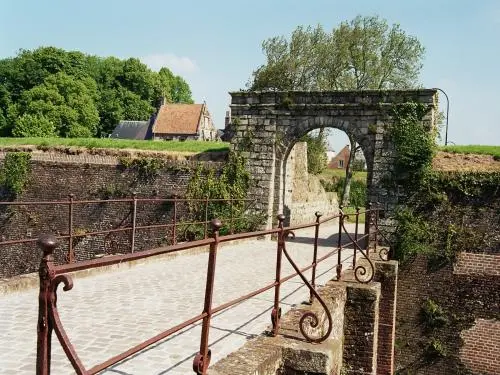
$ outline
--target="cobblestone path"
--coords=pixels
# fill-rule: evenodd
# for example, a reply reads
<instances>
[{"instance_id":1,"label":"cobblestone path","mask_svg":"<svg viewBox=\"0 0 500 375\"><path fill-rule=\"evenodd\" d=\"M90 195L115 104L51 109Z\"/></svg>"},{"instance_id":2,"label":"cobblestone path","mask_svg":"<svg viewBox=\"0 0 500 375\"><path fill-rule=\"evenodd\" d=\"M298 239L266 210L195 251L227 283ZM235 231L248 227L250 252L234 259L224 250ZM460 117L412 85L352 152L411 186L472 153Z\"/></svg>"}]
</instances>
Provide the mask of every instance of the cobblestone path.
<instances>
[{"instance_id":1,"label":"cobblestone path","mask_svg":"<svg viewBox=\"0 0 500 375\"><path fill-rule=\"evenodd\" d=\"M63 324L81 359L88 368L200 313L203 305L208 253L186 255L74 280L74 288L67 292L59 291L58 305ZM274 280L276 251L276 242L255 240L221 248L218 253L215 284L214 307L266 285ZM0 295L0 374L35 374L36 338L37 289ZM192 360L199 347L201 322L189 327L101 373L106 375L192 374ZM219 313L213 318L210 331L210 347L212 351L212 364L221 359L244 344L246 340L260 333L269 326L274 291L271 290ZM293 259L302 267L311 263L313 250L312 241L313 229L298 231L296 239L287 242L287 247ZM297 276L286 282L281 289L281 305L284 314L294 305L308 299L309 292ZM54 333L52 349L52 375L74 373ZM336 246L336 226L322 226L320 233L319 257ZM322 284L334 277L336 256L321 263L318 268L318 284ZM287 260L283 257L283 277L293 271ZM347 258L351 251L343 251Z\"/></svg>"}]
</instances>

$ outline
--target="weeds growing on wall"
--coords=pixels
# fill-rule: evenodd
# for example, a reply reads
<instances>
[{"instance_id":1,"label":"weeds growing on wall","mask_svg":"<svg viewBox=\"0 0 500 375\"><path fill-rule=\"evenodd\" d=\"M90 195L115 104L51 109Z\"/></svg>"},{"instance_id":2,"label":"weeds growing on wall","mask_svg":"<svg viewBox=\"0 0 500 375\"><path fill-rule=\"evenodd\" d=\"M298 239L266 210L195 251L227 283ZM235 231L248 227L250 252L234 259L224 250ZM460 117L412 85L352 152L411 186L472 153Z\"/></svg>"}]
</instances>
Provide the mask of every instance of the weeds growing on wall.
<instances>
[{"instance_id":1,"label":"weeds growing on wall","mask_svg":"<svg viewBox=\"0 0 500 375\"><path fill-rule=\"evenodd\" d=\"M432 330L436 328L442 327L448 323L448 319L442 307L435 301L431 299L426 299L422 305L420 313L421 321L425 326L427 330Z\"/></svg>"},{"instance_id":2,"label":"weeds growing on wall","mask_svg":"<svg viewBox=\"0 0 500 375\"><path fill-rule=\"evenodd\" d=\"M127 168L135 170L138 174L138 177L142 180L149 181L154 180L158 176L160 172L166 165L166 161L162 159L158 158L147 157L131 158L127 157L123 157L118 160L120 164L123 168Z\"/></svg>"},{"instance_id":3,"label":"weeds growing on wall","mask_svg":"<svg viewBox=\"0 0 500 375\"><path fill-rule=\"evenodd\" d=\"M497 229L500 224L500 172L487 173L461 172L446 173L434 171L429 173L417 192L410 196L405 203L396 210L395 217L397 222L396 233L394 237L395 256L403 265L409 262L418 254L425 254L428 259L429 270L433 271L453 262L460 251L482 251L495 252L500 250L500 236Z\"/></svg>"},{"instance_id":4,"label":"weeds growing on wall","mask_svg":"<svg viewBox=\"0 0 500 375\"><path fill-rule=\"evenodd\" d=\"M2 187L3 193L8 198L12 199L22 192L29 178L31 155L26 152L8 152L5 157L3 166L0 171L0 186Z\"/></svg>"},{"instance_id":5,"label":"weeds growing on wall","mask_svg":"<svg viewBox=\"0 0 500 375\"><path fill-rule=\"evenodd\" d=\"M223 224L220 233L225 235L229 232L231 223L234 232L243 232L257 229L262 222L262 216L249 208L249 203L245 201L250 185L251 177L245 165L247 161L240 155L232 151L228 157L228 161L219 173L215 169L205 165L200 165L195 171L188 185L186 198L197 200L190 204L189 208L192 221L204 221L206 216L208 220L219 217ZM203 233L200 226L191 228L193 240L199 238ZM207 206L203 203L207 198L209 202ZM218 202L212 200L225 200Z\"/></svg>"},{"instance_id":6,"label":"weeds growing on wall","mask_svg":"<svg viewBox=\"0 0 500 375\"><path fill-rule=\"evenodd\" d=\"M402 186L405 192L409 193L415 189L418 189L419 185L423 183L431 170L431 164L437 148L435 141L437 134L435 130L427 128L421 120L428 110L427 106L421 103L410 102L402 104L395 105L392 112L393 124L389 130L391 140L396 150L397 157L395 163L395 172L393 182Z\"/></svg>"},{"instance_id":7,"label":"weeds growing on wall","mask_svg":"<svg viewBox=\"0 0 500 375\"><path fill-rule=\"evenodd\" d=\"M434 141L435 132L424 127L419 119L425 114L424 108L417 105L406 104L395 108L395 124L387 130L397 152L396 171L387 182L393 190L400 191L399 205L394 215L396 226L393 236L394 255L403 267L411 266L411 262L418 254L427 257L427 272L431 273L452 264L460 251L495 253L500 252L500 235L497 230L500 225L500 172L441 172L432 170L431 164L436 148ZM397 372L402 374L419 373L422 366L431 366L440 361L445 361L447 366L462 367L458 359L459 342L459 332L473 324L476 309L481 309L482 297L477 295L483 292L477 290L468 297L462 285L450 285L450 291L423 290L418 292L426 296L420 307L419 322L421 330L419 342L405 344L411 349L413 361ZM495 293L486 290L484 296ZM448 271L436 275L449 275ZM460 301L454 300L458 295Z\"/></svg>"}]
</instances>

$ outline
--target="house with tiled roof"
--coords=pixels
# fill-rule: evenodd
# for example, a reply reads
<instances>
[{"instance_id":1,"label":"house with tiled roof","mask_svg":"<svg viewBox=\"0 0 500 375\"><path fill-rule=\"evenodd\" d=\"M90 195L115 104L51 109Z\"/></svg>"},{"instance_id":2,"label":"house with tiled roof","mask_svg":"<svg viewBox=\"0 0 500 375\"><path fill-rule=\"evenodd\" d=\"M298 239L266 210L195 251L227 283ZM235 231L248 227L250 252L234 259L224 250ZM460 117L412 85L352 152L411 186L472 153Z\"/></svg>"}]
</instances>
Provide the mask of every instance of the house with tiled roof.
<instances>
[{"instance_id":1,"label":"house with tiled roof","mask_svg":"<svg viewBox=\"0 0 500 375\"><path fill-rule=\"evenodd\" d=\"M218 140L218 132L214 125L209 112L205 103L201 104L189 104L167 103L163 100L157 112L149 121L121 121L117 126L110 137L112 138L133 139L174 140Z\"/></svg>"},{"instance_id":2,"label":"house with tiled roof","mask_svg":"<svg viewBox=\"0 0 500 375\"><path fill-rule=\"evenodd\" d=\"M329 160L328 164L328 168L333 169L341 169L345 170L346 169L349 162L350 152L350 147L351 146L347 145L345 147L341 149L341 151L336 154L333 158Z\"/></svg>"}]
</instances>

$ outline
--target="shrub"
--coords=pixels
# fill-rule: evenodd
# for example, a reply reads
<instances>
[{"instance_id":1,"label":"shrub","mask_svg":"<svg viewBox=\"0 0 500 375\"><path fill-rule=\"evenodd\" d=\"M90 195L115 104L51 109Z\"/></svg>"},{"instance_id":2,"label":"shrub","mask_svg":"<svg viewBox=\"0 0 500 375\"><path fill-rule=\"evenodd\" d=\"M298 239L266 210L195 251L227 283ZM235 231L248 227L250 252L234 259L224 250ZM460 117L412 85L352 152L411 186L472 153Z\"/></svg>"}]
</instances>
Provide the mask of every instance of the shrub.
<instances>
[{"instance_id":1,"label":"shrub","mask_svg":"<svg viewBox=\"0 0 500 375\"><path fill-rule=\"evenodd\" d=\"M436 328L441 327L448 323L448 319L446 318L444 310L432 299L427 299L421 306L420 316L422 323L426 325L426 327L432 329Z\"/></svg>"}]
</instances>

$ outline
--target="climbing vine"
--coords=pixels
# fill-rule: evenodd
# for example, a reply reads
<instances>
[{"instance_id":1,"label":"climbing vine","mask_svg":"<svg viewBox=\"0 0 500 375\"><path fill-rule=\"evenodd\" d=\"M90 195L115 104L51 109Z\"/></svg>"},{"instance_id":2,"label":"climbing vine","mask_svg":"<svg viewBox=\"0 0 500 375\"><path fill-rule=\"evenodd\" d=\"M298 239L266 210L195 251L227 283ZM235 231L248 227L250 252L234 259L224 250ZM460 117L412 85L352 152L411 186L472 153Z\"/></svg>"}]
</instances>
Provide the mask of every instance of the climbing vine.
<instances>
[{"instance_id":1,"label":"climbing vine","mask_svg":"<svg viewBox=\"0 0 500 375\"><path fill-rule=\"evenodd\" d=\"M161 170L166 167L166 161L162 159L158 158L146 157L133 158L127 157L123 157L118 160L120 164L123 168L127 168L135 170L138 174L139 178L143 180L149 181L153 180L159 175Z\"/></svg>"},{"instance_id":2,"label":"climbing vine","mask_svg":"<svg viewBox=\"0 0 500 375\"><path fill-rule=\"evenodd\" d=\"M251 179L250 174L245 165L246 163L245 159L236 152L229 153L227 162L219 173L215 169L205 165L198 166L189 182L186 195L186 198L195 200L188 206L193 220L202 222L205 218L205 210L207 210L207 219L217 218L221 219L223 223L221 234L228 233L230 217L234 219L233 223L235 231L246 231L256 229L260 223L262 218L248 209L248 202L244 201L247 197ZM209 202L207 208L201 201L208 200Z\"/></svg>"},{"instance_id":3,"label":"climbing vine","mask_svg":"<svg viewBox=\"0 0 500 375\"><path fill-rule=\"evenodd\" d=\"M29 178L31 155L26 152L8 152L5 157L3 166L0 171L0 184L5 194L10 198L14 198L22 192Z\"/></svg>"},{"instance_id":4,"label":"climbing vine","mask_svg":"<svg viewBox=\"0 0 500 375\"><path fill-rule=\"evenodd\" d=\"M422 119L428 110L427 106L421 103L409 102L395 105L392 110L393 125L390 127L389 132L391 140L394 145L397 157L395 161L395 182L403 187L407 191L419 186L424 181L431 169L432 160L436 151L436 131L425 127Z\"/></svg>"}]
</instances>

